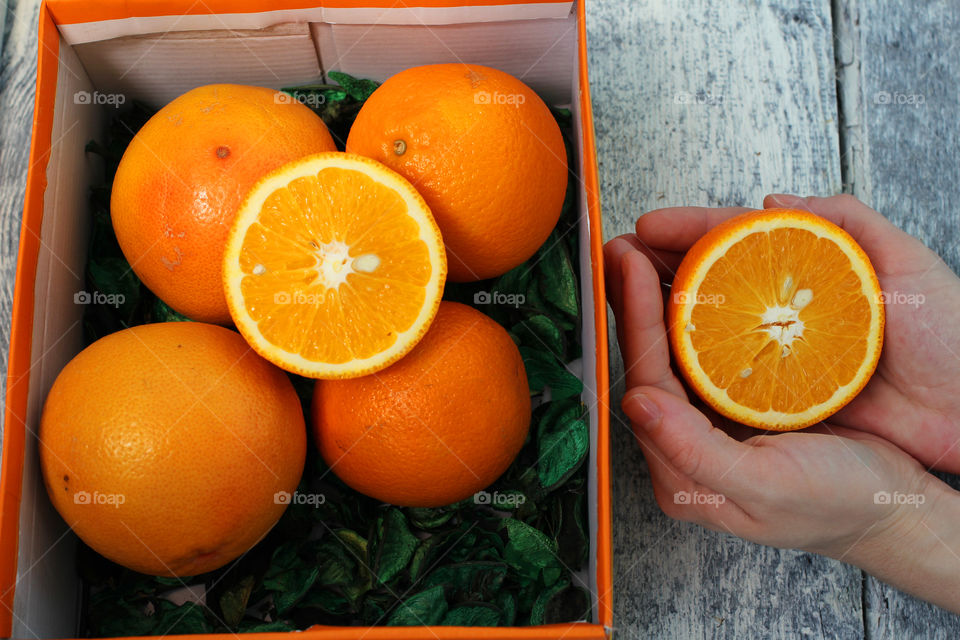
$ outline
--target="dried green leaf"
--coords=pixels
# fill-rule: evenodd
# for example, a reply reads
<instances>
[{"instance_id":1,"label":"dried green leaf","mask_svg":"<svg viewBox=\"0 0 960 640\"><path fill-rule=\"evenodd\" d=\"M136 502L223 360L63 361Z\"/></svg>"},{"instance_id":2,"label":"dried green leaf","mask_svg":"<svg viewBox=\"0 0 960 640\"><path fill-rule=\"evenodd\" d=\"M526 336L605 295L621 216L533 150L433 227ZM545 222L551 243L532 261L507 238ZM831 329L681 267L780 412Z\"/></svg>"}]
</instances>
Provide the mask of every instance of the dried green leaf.
<instances>
[{"instance_id":1,"label":"dried green leaf","mask_svg":"<svg viewBox=\"0 0 960 640\"><path fill-rule=\"evenodd\" d=\"M589 449L589 428L586 420L581 418L582 411L579 406L574 406L550 421L542 420L538 428L538 473L542 486L549 490L570 477L586 459Z\"/></svg>"},{"instance_id":2,"label":"dried green leaf","mask_svg":"<svg viewBox=\"0 0 960 640\"><path fill-rule=\"evenodd\" d=\"M441 624L447 626L486 627L493 627L498 625L501 617L501 613L497 607L483 603L473 603L468 605L462 605L450 610L445 616Z\"/></svg>"},{"instance_id":3,"label":"dried green leaf","mask_svg":"<svg viewBox=\"0 0 960 640\"><path fill-rule=\"evenodd\" d=\"M411 508L405 509L411 524L415 528L430 530L438 528L450 521L455 512L445 507L439 508Z\"/></svg>"},{"instance_id":4,"label":"dried green leaf","mask_svg":"<svg viewBox=\"0 0 960 640\"><path fill-rule=\"evenodd\" d=\"M187 322L191 321L189 318L175 311L161 300L156 297L152 311L152 322Z\"/></svg>"},{"instance_id":5,"label":"dried green leaf","mask_svg":"<svg viewBox=\"0 0 960 640\"><path fill-rule=\"evenodd\" d=\"M528 379L528 385L533 393L541 392L549 386L551 393L551 400L556 401L581 395L584 386L581 381L565 367L550 353L526 347L520 347L520 351L523 358Z\"/></svg>"},{"instance_id":6,"label":"dried green leaf","mask_svg":"<svg viewBox=\"0 0 960 640\"><path fill-rule=\"evenodd\" d=\"M444 588L439 585L413 595L398 605L388 619L387 624L397 626L425 626L439 624L443 619L448 609L448 605L444 595Z\"/></svg>"},{"instance_id":7,"label":"dried green leaf","mask_svg":"<svg viewBox=\"0 0 960 640\"><path fill-rule=\"evenodd\" d=\"M379 87L379 83L368 79L358 79L345 73L336 71L330 71L327 75L343 87L344 91L351 97L359 102L363 102Z\"/></svg>"},{"instance_id":8,"label":"dried green leaf","mask_svg":"<svg viewBox=\"0 0 960 640\"><path fill-rule=\"evenodd\" d=\"M239 630L245 633L287 632L296 631L295 627L284 621L275 621L265 623L253 622L241 626Z\"/></svg>"},{"instance_id":9,"label":"dried green leaf","mask_svg":"<svg viewBox=\"0 0 960 640\"><path fill-rule=\"evenodd\" d=\"M542 258L537 266L539 271L542 275L540 282L540 289L546 299L557 308L574 318L579 316L579 298L576 274L566 246L558 232L554 231L538 254Z\"/></svg>"},{"instance_id":10,"label":"dried green leaf","mask_svg":"<svg viewBox=\"0 0 960 640\"><path fill-rule=\"evenodd\" d=\"M194 602L187 602L179 606L167 600L161 600L156 603L156 610L153 616L154 620L154 635L170 635L205 634L212 632L212 627L205 614L205 607Z\"/></svg>"},{"instance_id":11,"label":"dried green leaf","mask_svg":"<svg viewBox=\"0 0 960 640\"><path fill-rule=\"evenodd\" d=\"M223 619L226 624L232 627L239 625L243 618L248 605L249 599L255 583L255 579L253 575L248 575L223 592L219 598L219 604Z\"/></svg>"},{"instance_id":12,"label":"dried green leaf","mask_svg":"<svg viewBox=\"0 0 960 640\"><path fill-rule=\"evenodd\" d=\"M537 579L543 570L558 565L558 560L556 554L556 543L539 530L521 521L512 518L508 518L503 521L503 526L507 532L508 540L504 553L504 560L522 575L530 579Z\"/></svg>"},{"instance_id":13,"label":"dried green leaf","mask_svg":"<svg viewBox=\"0 0 960 640\"><path fill-rule=\"evenodd\" d=\"M501 611L501 617L500 624L503 626L512 626L515 624L517 609L516 597L509 591L501 591L496 598L496 603Z\"/></svg>"},{"instance_id":14,"label":"dried green leaf","mask_svg":"<svg viewBox=\"0 0 960 640\"><path fill-rule=\"evenodd\" d=\"M532 607L530 621L532 625L554 624L559 623L589 620L590 610L590 603L589 596L582 588L571 586L567 581L559 581L554 586L543 591Z\"/></svg>"},{"instance_id":15,"label":"dried green leaf","mask_svg":"<svg viewBox=\"0 0 960 640\"><path fill-rule=\"evenodd\" d=\"M524 345L531 348L548 352L561 361L565 356L565 343L563 331L550 317L540 314L535 314L513 325L512 332L519 337Z\"/></svg>"},{"instance_id":16,"label":"dried green leaf","mask_svg":"<svg viewBox=\"0 0 960 640\"><path fill-rule=\"evenodd\" d=\"M274 592L273 601L278 613L285 614L304 596L317 580L321 572L319 567L299 564L296 567L264 580L263 585L268 591Z\"/></svg>"},{"instance_id":17,"label":"dried green leaf","mask_svg":"<svg viewBox=\"0 0 960 640\"><path fill-rule=\"evenodd\" d=\"M378 549L378 557L375 569L378 581L382 583L388 582L407 566L411 559L419 541L410 531L406 517L400 509L390 508L382 518L379 525L380 531Z\"/></svg>"},{"instance_id":18,"label":"dried green leaf","mask_svg":"<svg viewBox=\"0 0 960 640\"><path fill-rule=\"evenodd\" d=\"M445 592L450 596L452 601L473 600L483 600L494 597L501 587L507 575L507 565L501 562L483 561L471 561L442 566L433 571L424 579L423 584L425 588L439 585L445 587Z\"/></svg>"}]
</instances>

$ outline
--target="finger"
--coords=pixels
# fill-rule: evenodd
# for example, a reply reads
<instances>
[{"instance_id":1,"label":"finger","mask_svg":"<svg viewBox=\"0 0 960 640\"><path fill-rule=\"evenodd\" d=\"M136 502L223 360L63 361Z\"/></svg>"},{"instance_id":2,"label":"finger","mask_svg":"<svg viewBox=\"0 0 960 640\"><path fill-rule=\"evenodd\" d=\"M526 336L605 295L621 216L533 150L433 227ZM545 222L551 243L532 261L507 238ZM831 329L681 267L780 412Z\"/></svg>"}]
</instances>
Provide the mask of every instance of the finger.
<instances>
[{"instance_id":1,"label":"finger","mask_svg":"<svg viewBox=\"0 0 960 640\"><path fill-rule=\"evenodd\" d=\"M895 253L910 236L891 223L881 214L851 195L845 194L828 197L803 197L785 194L770 194L763 199L764 208L774 208L778 207L800 209L820 215L847 231L868 254L874 263L886 264L888 260L896 260Z\"/></svg>"},{"instance_id":2,"label":"finger","mask_svg":"<svg viewBox=\"0 0 960 640\"><path fill-rule=\"evenodd\" d=\"M623 255L637 249L631 240L636 241L636 234L625 234L608 241L603 248L607 298L619 326L622 313L622 290L623 282L622 278L621 261Z\"/></svg>"},{"instance_id":3,"label":"finger","mask_svg":"<svg viewBox=\"0 0 960 640\"><path fill-rule=\"evenodd\" d=\"M623 282L621 291L623 310L618 320L622 320L623 327L621 344L627 388L646 385L657 386L684 399L686 395L681 384L670 367L670 356L664 321L663 301L657 272L646 257L638 251L624 253L621 259L621 273Z\"/></svg>"},{"instance_id":4,"label":"finger","mask_svg":"<svg viewBox=\"0 0 960 640\"><path fill-rule=\"evenodd\" d=\"M751 210L743 207L716 208L694 207L673 207L651 211L641 216L636 223L636 232L641 242L654 249L681 252L685 252L701 237L708 231L723 221Z\"/></svg>"},{"instance_id":5,"label":"finger","mask_svg":"<svg viewBox=\"0 0 960 640\"><path fill-rule=\"evenodd\" d=\"M713 530L737 534L750 519L743 508L724 494L696 482L688 476L681 475L666 462L664 454L658 450L647 435L641 431L637 431L637 438L646 459L650 473L654 496L661 509L668 517L697 524Z\"/></svg>"},{"instance_id":6,"label":"finger","mask_svg":"<svg viewBox=\"0 0 960 640\"><path fill-rule=\"evenodd\" d=\"M613 273L620 275L619 264L620 256L631 250L637 250L644 254L656 269L662 286L666 288L670 286L677 269L682 261L685 254L678 252L654 249L642 243L635 233L620 235L609 242L604 247L605 270L608 274ZM611 307L616 308L611 300ZM607 281L611 283L609 275ZM619 293L619 286L616 291Z\"/></svg>"},{"instance_id":7,"label":"finger","mask_svg":"<svg viewBox=\"0 0 960 640\"><path fill-rule=\"evenodd\" d=\"M712 490L735 498L752 496L757 488L764 485L759 469L763 450L735 440L721 430L714 427L706 417L681 398L655 387L630 388L624 397L622 407L637 432L643 433L664 457L665 462L677 472Z\"/></svg>"}]
</instances>

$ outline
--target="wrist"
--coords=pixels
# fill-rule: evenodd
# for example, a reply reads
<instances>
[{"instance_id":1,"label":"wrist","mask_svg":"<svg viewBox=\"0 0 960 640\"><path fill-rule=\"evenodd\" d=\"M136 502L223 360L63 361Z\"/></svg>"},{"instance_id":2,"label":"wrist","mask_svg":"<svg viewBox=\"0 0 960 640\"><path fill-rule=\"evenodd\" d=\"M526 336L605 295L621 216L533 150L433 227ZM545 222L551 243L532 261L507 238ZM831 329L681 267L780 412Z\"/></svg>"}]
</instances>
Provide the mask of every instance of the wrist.
<instances>
[{"instance_id":1,"label":"wrist","mask_svg":"<svg viewBox=\"0 0 960 640\"><path fill-rule=\"evenodd\" d=\"M909 498L845 548L827 555L859 567L875 577L904 591L956 612L960 612L960 494L938 479L928 474L916 494L906 494Z\"/></svg>"},{"instance_id":2,"label":"wrist","mask_svg":"<svg viewBox=\"0 0 960 640\"><path fill-rule=\"evenodd\" d=\"M873 574L879 566L889 566L893 560L903 560L909 565L909 557L915 552L926 552L931 545L930 525L936 518L939 512L949 508L957 500L957 494L932 475L926 474L912 493L896 492L883 494L894 502L882 517L861 533L857 540L851 541L836 553L827 554L836 559L851 563ZM879 492L874 499L878 500Z\"/></svg>"}]
</instances>

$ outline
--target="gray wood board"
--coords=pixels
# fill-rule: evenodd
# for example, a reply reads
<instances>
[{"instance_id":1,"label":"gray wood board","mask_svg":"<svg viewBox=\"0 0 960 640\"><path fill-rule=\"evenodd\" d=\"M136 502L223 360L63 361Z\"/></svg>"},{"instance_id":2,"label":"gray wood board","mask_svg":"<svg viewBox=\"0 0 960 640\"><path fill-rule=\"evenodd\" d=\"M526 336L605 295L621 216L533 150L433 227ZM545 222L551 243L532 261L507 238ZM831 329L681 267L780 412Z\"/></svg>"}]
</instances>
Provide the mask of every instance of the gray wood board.
<instances>
[{"instance_id":1,"label":"gray wood board","mask_svg":"<svg viewBox=\"0 0 960 640\"><path fill-rule=\"evenodd\" d=\"M836 17L844 47L838 47L838 66L845 91L841 105L849 164L845 167L850 190L941 255L954 271L960 270L960 213L955 205L960 199L960 168L957 155L960 130L960 52L955 38L960 28L960 6L952 0L926 1L904 4L890 0L871 1L843 0L837 7ZM956 638L960 633L960 617L905 594L867 576L864 596L866 637L871 639ZM959 478L940 475L956 488Z\"/></svg>"},{"instance_id":2,"label":"gray wood board","mask_svg":"<svg viewBox=\"0 0 960 640\"><path fill-rule=\"evenodd\" d=\"M6 34L0 56L0 159L0 349L3 355L3 365L0 369L0 384L5 388L7 358L9 343L13 292L28 159L35 89L37 30L39 0L8 0L0 9L7 14Z\"/></svg>"},{"instance_id":3,"label":"gray wood board","mask_svg":"<svg viewBox=\"0 0 960 640\"><path fill-rule=\"evenodd\" d=\"M608 238L631 230L640 212L668 205L759 205L767 192L836 193L841 190L831 13L829 1L775 2L689 0L685 2L592 0L587 4L591 78L599 152L605 233ZM612 416L615 588L615 621L621 638L737 638L862 637L861 572L851 567L809 554L764 547L666 519L654 501L647 468L620 411ZM614 406L623 392L623 363L614 345L611 353Z\"/></svg>"}]
</instances>

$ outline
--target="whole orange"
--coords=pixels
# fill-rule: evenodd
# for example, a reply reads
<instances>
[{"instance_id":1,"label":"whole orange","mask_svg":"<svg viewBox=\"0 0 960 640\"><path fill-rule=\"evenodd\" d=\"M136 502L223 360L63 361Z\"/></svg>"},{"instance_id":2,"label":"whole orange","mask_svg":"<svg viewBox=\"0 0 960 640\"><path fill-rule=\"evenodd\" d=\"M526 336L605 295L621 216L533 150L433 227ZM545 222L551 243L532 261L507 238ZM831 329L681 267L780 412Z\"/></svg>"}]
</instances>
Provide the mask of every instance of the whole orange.
<instances>
[{"instance_id":1,"label":"whole orange","mask_svg":"<svg viewBox=\"0 0 960 640\"><path fill-rule=\"evenodd\" d=\"M307 107L279 92L261 87L220 84L197 87L164 106L139 130L123 155L114 179L110 213L119 244L136 274L154 293L175 310L195 320L225 324L231 322L222 283L222 260L227 234L242 199L262 176L286 163L312 153L335 150L334 142L322 120Z\"/></svg>"},{"instance_id":2,"label":"whole orange","mask_svg":"<svg viewBox=\"0 0 960 640\"><path fill-rule=\"evenodd\" d=\"M223 327L201 323L177 322L143 325L108 335L86 348L68 363L54 382L43 409L39 434L42 471L47 491L56 509L79 537L100 554L135 571L154 575L190 576L216 569L247 551L275 525L298 484L305 461L306 431L300 402L287 375L255 354L238 334Z\"/></svg>"},{"instance_id":3,"label":"whole orange","mask_svg":"<svg viewBox=\"0 0 960 640\"><path fill-rule=\"evenodd\" d=\"M509 467L523 445L529 428L531 403L524 365L516 345L502 327L480 312L459 303L442 302L436 317L424 338L402 360L375 374L353 379L317 381L313 401L314 431L321 455L334 473L355 490L385 502L403 506L434 507L460 501L491 484Z\"/></svg>"},{"instance_id":4,"label":"whole orange","mask_svg":"<svg viewBox=\"0 0 960 640\"><path fill-rule=\"evenodd\" d=\"M388 79L363 105L349 133L346 150L376 159L403 175L420 191L438 223L447 248L448 280L471 281L500 275L531 257L547 238L560 216L568 179L566 153L561 131L549 108L533 90L517 78L491 67L456 63L423 66L405 70Z\"/></svg>"}]
</instances>

